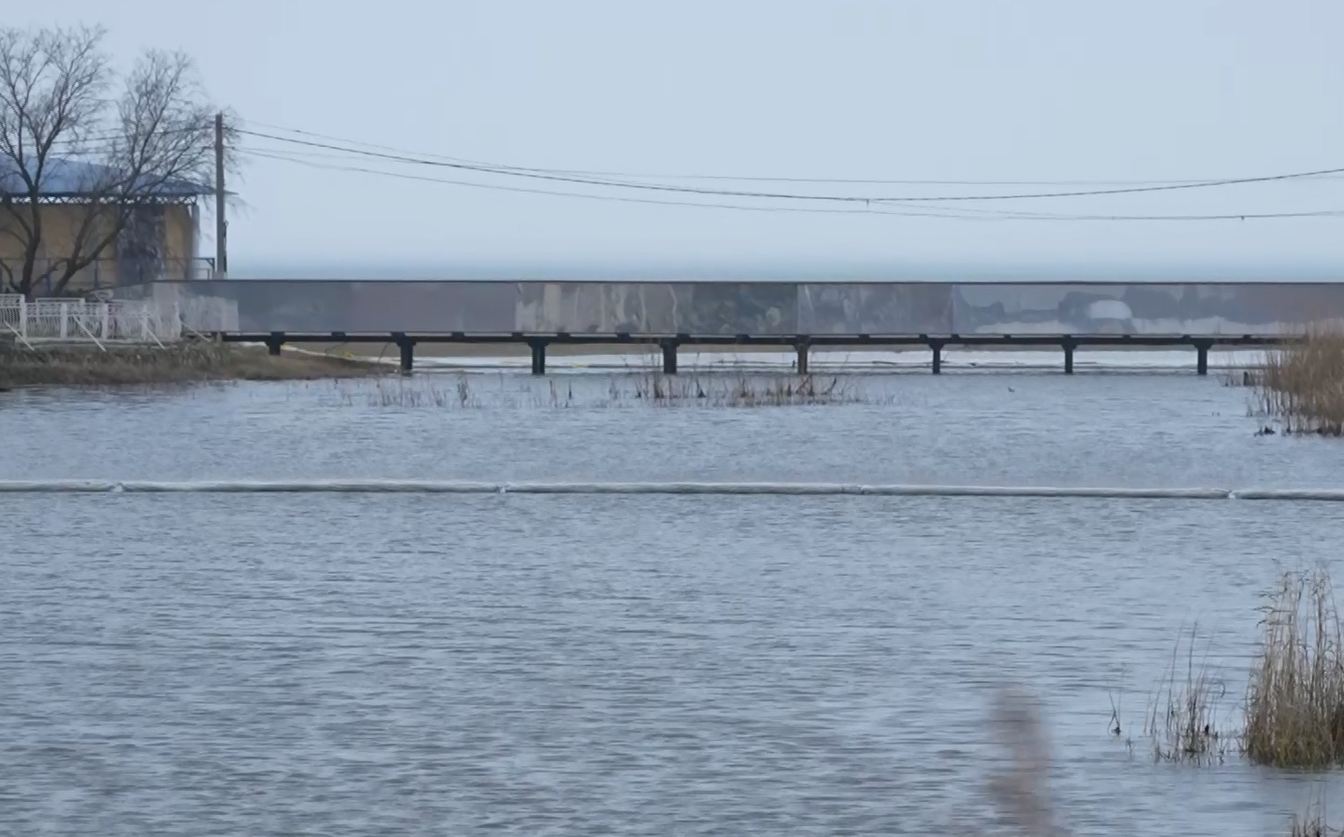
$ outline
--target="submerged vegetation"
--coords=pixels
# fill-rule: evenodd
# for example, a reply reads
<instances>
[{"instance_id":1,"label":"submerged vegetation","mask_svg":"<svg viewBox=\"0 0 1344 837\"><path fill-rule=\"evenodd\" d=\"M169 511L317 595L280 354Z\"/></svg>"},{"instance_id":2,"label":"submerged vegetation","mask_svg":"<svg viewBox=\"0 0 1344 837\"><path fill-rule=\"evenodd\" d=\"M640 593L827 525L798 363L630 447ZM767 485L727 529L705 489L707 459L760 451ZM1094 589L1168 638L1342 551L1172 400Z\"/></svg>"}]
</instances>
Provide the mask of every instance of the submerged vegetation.
<instances>
[{"instance_id":1,"label":"submerged vegetation","mask_svg":"<svg viewBox=\"0 0 1344 837\"><path fill-rule=\"evenodd\" d=\"M606 389L599 389L598 379L551 379L543 383L534 379L499 376L499 393L478 393L479 387L489 378L461 373L447 386L440 375L377 380L371 388L342 386L339 395L348 406L362 402L372 407L437 408L472 408L482 406L483 401L504 406L611 408L624 406L736 408L802 406L868 403L850 381L836 375L822 379L809 375L723 376L674 376L657 374L619 375L604 379Z\"/></svg>"},{"instance_id":2,"label":"submerged vegetation","mask_svg":"<svg viewBox=\"0 0 1344 837\"><path fill-rule=\"evenodd\" d=\"M1144 732L1152 740L1155 759L1163 761L1205 763L1222 760L1226 756L1228 739L1219 728L1217 715L1219 702L1226 694L1225 685L1211 674L1206 657L1196 661L1196 631L1192 629L1185 643L1185 652L1182 656L1182 643L1178 641L1174 649L1170 666L1149 707Z\"/></svg>"},{"instance_id":3,"label":"submerged vegetation","mask_svg":"<svg viewBox=\"0 0 1344 837\"><path fill-rule=\"evenodd\" d=\"M479 405L465 376L461 376L451 390L432 385L412 384L403 379L391 380L378 379L367 393L367 405L377 407L407 407L411 408L430 407L444 408L449 407L467 408ZM347 390L342 393L347 404L354 404L353 393Z\"/></svg>"},{"instance_id":4,"label":"submerged vegetation","mask_svg":"<svg viewBox=\"0 0 1344 837\"><path fill-rule=\"evenodd\" d=\"M820 381L812 375L790 376L712 378L647 375L634 378L631 391L623 391L614 385L610 392L614 400L631 397L665 405L692 402L698 402L713 406L742 407L856 403L860 400L856 392L836 375Z\"/></svg>"},{"instance_id":5,"label":"submerged vegetation","mask_svg":"<svg viewBox=\"0 0 1344 837\"><path fill-rule=\"evenodd\" d=\"M1344 332L1313 332L1302 339L1267 353L1263 370L1246 378L1255 385L1260 411L1279 419L1288 432L1313 433L1336 436L1344 435Z\"/></svg>"},{"instance_id":6,"label":"submerged vegetation","mask_svg":"<svg viewBox=\"0 0 1344 837\"><path fill-rule=\"evenodd\" d=\"M1240 751L1253 763L1282 768L1318 770L1344 764L1344 636L1328 570L1320 570L1285 572L1267 595L1261 622L1261 642L1250 671L1244 707L1244 727L1233 732L1220 723L1220 701L1227 695L1224 684L1210 669L1206 655L1196 655L1196 631L1178 641L1169 666L1148 706L1143 734L1151 739L1156 760L1199 763L1220 762L1230 753ZM1119 720L1112 703L1113 733L1119 735Z\"/></svg>"},{"instance_id":7,"label":"submerged vegetation","mask_svg":"<svg viewBox=\"0 0 1344 837\"><path fill-rule=\"evenodd\" d=\"M1315 804L1303 815L1296 815L1291 819L1288 837L1344 837L1344 830L1334 830L1327 826L1321 804Z\"/></svg>"},{"instance_id":8,"label":"submerged vegetation","mask_svg":"<svg viewBox=\"0 0 1344 837\"><path fill-rule=\"evenodd\" d=\"M1067 825L1068 805L1056 806L1050 787L1051 769L1050 748L1036 703L1018 692L1001 691L994 706L992 729L1003 752L1002 768L991 775L985 788L996 815L1016 833L1033 837L1065 837L1073 832ZM1222 738L1212 733L1215 702L1221 688L1208 675L1205 666L1195 664L1193 650L1195 634L1192 630L1185 651L1184 685L1177 673L1182 655L1179 643L1166 685L1170 688L1170 697L1163 709L1169 720L1160 721L1155 737L1167 743L1159 756L1165 760L1207 763L1210 757L1227 751ZM1325 805L1318 799L1287 821L1286 837L1344 837L1344 829L1331 828L1327 823ZM970 826L948 829L946 833L980 833L978 828Z\"/></svg>"},{"instance_id":9,"label":"submerged vegetation","mask_svg":"<svg viewBox=\"0 0 1344 837\"><path fill-rule=\"evenodd\" d=\"M1222 682L1210 670L1206 656L1196 656L1196 631L1178 641L1167 671L1148 707L1144 733L1151 739L1157 760L1200 763L1223 760L1235 747L1253 763L1289 769L1323 769L1344 764L1344 638L1328 570L1285 572L1267 595L1261 623L1261 642L1250 672L1244 708L1244 728L1232 732L1220 724L1219 705L1227 692Z\"/></svg>"}]
</instances>

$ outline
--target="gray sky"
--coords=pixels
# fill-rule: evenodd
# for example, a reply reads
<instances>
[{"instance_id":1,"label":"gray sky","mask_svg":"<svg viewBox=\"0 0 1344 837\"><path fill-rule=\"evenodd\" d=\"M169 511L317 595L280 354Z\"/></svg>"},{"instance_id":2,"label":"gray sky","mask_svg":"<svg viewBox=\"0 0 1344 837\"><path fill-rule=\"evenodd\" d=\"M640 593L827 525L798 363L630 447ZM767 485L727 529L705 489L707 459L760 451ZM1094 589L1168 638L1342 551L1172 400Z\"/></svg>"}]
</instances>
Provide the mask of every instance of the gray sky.
<instances>
[{"instance_id":1,"label":"gray sky","mask_svg":"<svg viewBox=\"0 0 1344 837\"><path fill-rule=\"evenodd\" d=\"M1171 180L1234 177L1344 167L1344 4L1334 0L1013 0L686 0L635 3L628 0L381 2L243 0L214 4L135 0L45 0L16 23L104 23L119 59L151 45L193 53L212 94L258 131L260 122L440 155L533 167L687 174L949 180ZM248 161L229 235L234 272L304 274L757 276L932 277L961 276L1136 276L1341 277L1344 273L1344 218L1177 222L978 220L850 214L767 213L608 202L474 189L255 159ZM1344 209L1344 178L1153 194L966 204L962 208L1079 214L1213 214ZM676 183L683 185L899 196L968 192L968 186ZM516 186L586 190L491 175L410 169L370 160L355 165Z\"/></svg>"}]
</instances>

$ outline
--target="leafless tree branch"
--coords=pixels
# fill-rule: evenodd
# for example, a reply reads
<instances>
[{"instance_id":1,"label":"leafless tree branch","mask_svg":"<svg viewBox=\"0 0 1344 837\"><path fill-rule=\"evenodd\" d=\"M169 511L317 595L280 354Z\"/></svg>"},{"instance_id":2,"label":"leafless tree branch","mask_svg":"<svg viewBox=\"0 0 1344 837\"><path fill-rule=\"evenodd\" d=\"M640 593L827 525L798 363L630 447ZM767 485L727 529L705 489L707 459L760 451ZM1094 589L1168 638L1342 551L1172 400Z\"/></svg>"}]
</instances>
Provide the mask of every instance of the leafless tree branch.
<instances>
[{"instance_id":1,"label":"leafless tree branch","mask_svg":"<svg viewBox=\"0 0 1344 837\"><path fill-rule=\"evenodd\" d=\"M28 296L46 278L53 293L61 293L71 280L116 242L140 208L200 193L213 172L213 111L199 83L191 59L183 53L147 50L123 81L123 92L113 103L104 96L115 79L102 47L104 30L94 28L24 30L0 28L0 205L13 222L11 231L23 244L23 260L14 286ZM44 244L43 209L54 190L48 186L59 178L63 190L78 195L68 206L79 213L70 240L39 275L37 261Z\"/></svg>"}]
</instances>

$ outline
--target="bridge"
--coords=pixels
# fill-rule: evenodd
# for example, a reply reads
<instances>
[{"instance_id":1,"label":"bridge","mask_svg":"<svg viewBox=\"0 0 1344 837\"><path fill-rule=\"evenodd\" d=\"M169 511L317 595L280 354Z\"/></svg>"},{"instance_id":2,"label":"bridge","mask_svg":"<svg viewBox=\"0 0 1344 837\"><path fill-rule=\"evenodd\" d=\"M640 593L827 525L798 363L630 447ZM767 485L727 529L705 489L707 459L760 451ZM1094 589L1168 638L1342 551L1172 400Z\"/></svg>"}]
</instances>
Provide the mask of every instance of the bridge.
<instances>
[{"instance_id":1,"label":"bridge","mask_svg":"<svg viewBox=\"0 0 1344 837\"><path fill-rule=\"evenodd\" d=\"M940 373L943 348L950 346L1052 346L1062 350L1064 371L1072 374L1075 351L1082 347L1188 346L1195 352L1197 374L1207 374L1209 350L1216 346L1268 346L1298 337L1313 329L1344 329L1344 282L843 282L461 281L214 279L154 282L118 288L118 298L146 300L180 320L185 329L226 341L263 343L276 355L284 344L303 342L378 342L398 345L402 370L411 371L417 343L518 343L530 346L533 374L545 374L547 347L558 344L642 344L661 349L663 372L676 374L678 347L698 345L769 345L796 350L798 372L807 373L810 349L829 346L876 347L925 346L931 353L931 372Z\"/></svg>"}]
</instances>

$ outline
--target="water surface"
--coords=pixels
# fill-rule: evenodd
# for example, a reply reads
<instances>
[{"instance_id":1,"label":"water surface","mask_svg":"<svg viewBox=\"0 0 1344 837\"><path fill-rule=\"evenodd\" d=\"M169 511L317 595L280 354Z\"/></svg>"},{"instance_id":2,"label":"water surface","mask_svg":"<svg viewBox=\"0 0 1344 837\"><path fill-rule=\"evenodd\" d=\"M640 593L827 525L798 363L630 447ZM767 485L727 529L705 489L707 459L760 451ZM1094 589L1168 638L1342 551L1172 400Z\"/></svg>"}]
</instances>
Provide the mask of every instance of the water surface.
<instances>
[{"instance_id":1,"label":"water surface","mask_svg":"<svg viewBox=\"0 0 1344 837\"><path fill-rule=\"evenodd\" d=\"M105 494L5 496L7 540L0 593L0 818L17 833L248 834L859 834L994 833L998 816L983 790L1004 759L988 721L995 690L1016 683L1041 698L1054 757L1050 789L1077 834L1265 835L1283 833L1287 816L1317 797L1344 811L1344 784L1249 766L1236 758L1205 767L1154 763L1142 729L1145 706L1183 632L1196 628L1199 653L1226 688L1219 716L1235 727L1261 601L1280 568L1335 561L1342 527L1336 504L997 498ZM1256 437L1243 390L1186 375L862 376L860 403L793 408L663 407L612 394L612 379L596 374L541 381L510 375L471 375L468 405L387 406L375 383L230 385L128 393L22 392L0 401L0 479L87 477L126 479L381 477L464 479L748 479L1011 484L1339 487L1344 448L1321 439ZM455 375L410 382L455 395ZM1108 734L1114 700L1123 735Z\"/></svg>"}]
</instances>

